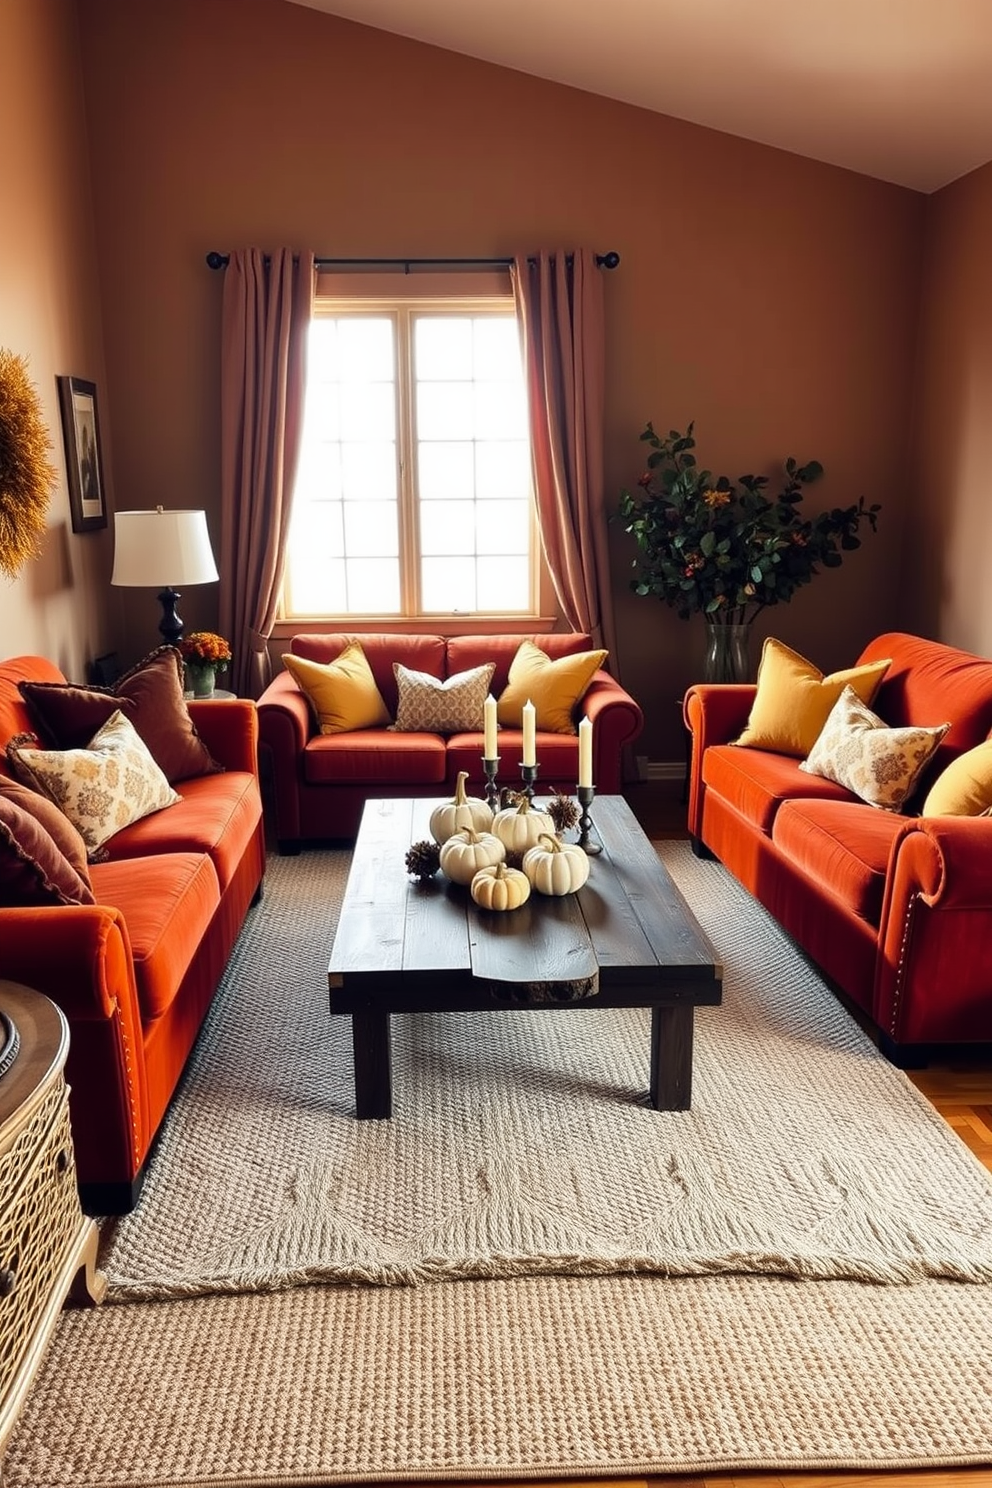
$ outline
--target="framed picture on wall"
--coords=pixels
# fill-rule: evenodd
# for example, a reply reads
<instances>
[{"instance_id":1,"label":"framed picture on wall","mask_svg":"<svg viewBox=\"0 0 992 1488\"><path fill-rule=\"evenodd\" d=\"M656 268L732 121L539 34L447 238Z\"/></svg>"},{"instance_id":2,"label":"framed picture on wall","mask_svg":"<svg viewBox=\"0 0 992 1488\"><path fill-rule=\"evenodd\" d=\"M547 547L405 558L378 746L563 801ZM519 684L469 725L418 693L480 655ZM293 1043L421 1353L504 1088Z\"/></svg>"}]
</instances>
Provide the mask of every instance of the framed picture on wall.
<instances>
[{"instance_id":1,"label":"framed picture on wall","mask_svg":"<svg viewBox=\"0 0 992 1488\"><path fill-rule=\"evenodd\" d=\"M96 387L93 383L71 376L59 376L57 380L63 432L73 532L83 532L107 526L107 517L97 410Z\"/></svg>"}]
</instances>

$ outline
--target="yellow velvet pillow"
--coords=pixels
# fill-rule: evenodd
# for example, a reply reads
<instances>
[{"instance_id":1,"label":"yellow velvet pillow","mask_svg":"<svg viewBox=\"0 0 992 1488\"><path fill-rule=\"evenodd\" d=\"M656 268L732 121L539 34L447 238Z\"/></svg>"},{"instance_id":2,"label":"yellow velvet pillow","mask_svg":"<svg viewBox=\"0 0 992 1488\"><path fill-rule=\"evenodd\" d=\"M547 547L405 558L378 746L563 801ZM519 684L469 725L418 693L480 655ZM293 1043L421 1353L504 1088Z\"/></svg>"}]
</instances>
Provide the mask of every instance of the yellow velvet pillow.
<instances>
[{"instance_id":1,"label":"yellow velvet pillow","mask_svg":"<svg viewBox=\"0 0 992 1488\"><path fill-rule=\"evenodd\" d=\"M567 655L553 660L530 641L522 641L509 669L508 682L498 701L497 715L500 725L519 728L522 723L522 708L529 699L535 706L537 730L571 734L577 733L573 710L586 691L594 674L604 663L608 655L607 650L595 650Z\"/></svg>"},{"instance_id":2,"label":"yellow velvet pillow","mask_svg":"<svg viewBox=\"0 0 992 1488\"><path fill-rule=\"evenodd\" d=\"M391 721L388 710L379 691L364 651L358 642L352 642L329 664L320 663L288 653L283 656L284 663L309 701L316 715L321 734L332 734L388 725Z\"/></svg>"},{"instance_id":3,"label":"yellow velvet pillow","mask_svg":"<svg viewBox=\"0 0 992 1488\"><path fill-rule=\"evenodd\" d=\"M870 704L891 661L887 659L825 675L810 662L776 639L768 637L764 644L757 677L757 691L746 727L736 742L741 746L765 749L797 757L805 757L810 753L832 709L846 686L851 686L861 702Z\"/></svg>"},{"instance_id":4,"label":"yellow velvet pillow","mask_svg":"<svg viewBox=\"0 0 992 1488\"><path fill-rule=\"evenodd\" d=\"M935 781L925 800L921 815L926 816L979 816L992 809L992 740L987 740L952 761Z\"/></svg>"}]
</instances>

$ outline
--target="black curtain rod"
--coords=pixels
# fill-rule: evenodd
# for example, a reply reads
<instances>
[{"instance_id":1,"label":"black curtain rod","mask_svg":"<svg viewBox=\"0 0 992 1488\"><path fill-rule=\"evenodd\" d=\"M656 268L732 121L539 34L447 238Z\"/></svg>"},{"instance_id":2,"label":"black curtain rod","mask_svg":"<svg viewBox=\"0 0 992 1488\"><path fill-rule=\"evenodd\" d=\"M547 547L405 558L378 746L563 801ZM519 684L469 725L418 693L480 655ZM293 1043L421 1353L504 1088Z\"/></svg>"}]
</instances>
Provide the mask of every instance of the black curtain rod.
<instances>
[{"instance_id":1,"label":"black curtain rod","mask_svg":"<svg viewBox=\"0 0 992 1488\"><path fill-rule=\"evenodd\" d=\"M432 268L509 268L514 262L513 258L503 258L481 259L467 258L351 259L340 259L319 257L314 260L316 268L366 267L373 266L384 268L402 269L407 274L413 269ZM615 251L595 255L597 266L613 269L620 264L620 254ZM213 250L205 256L207 265L214 270L226 267L230 256Z\"/></svg>"}]
</instances>

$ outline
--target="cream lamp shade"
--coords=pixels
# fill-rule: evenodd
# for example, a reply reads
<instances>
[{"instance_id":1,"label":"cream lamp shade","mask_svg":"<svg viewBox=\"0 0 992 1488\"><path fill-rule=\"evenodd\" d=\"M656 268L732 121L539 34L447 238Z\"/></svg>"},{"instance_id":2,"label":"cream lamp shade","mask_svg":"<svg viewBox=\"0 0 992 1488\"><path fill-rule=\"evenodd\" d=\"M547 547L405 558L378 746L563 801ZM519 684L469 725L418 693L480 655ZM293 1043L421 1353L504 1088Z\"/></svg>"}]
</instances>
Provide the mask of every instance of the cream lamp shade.
<instances>
[{"instance_id":1,"label":"cream lamp shade","mask_svg":"<svg viewBox=\"0 0 992 1488\"><path fill-rule=\"evenodd\" d=\"M175 587L213 582L219 579L207 529L206 514L203 510L165 510L160 506L152 510L116 512L115 517L115 553L111 583L116 586L161 588L158 597L164 609L159 628L167 643L177 645L183 634L183 623L176 611L176 603L182 593Z\"/></svg>"}]
</instances>

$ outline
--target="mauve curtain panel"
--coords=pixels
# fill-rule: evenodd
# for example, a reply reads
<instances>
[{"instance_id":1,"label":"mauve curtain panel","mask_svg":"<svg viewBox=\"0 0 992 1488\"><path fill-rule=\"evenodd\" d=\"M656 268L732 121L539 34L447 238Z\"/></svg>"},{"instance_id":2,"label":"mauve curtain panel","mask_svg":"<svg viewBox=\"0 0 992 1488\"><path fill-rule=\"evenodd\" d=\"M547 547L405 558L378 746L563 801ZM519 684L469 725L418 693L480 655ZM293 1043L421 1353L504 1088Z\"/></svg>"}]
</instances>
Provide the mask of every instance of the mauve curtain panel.
<instances>
[{"instance_id":1,"label":"mauve curtain panel","mask_svg":"<svg viewBox=\"0 0 992 1488\"><path fill-rule=\"evenodd\" d=\"M602 272L591 249L516 255L511 272L517 314L521 325L530 414L533 471L543 550L563 613L572 629L591 633L596 644L609 648L612 670L616 665L608 543L608 518L604 506L604 418L605 346Z\"/></svg>"},{"instance_id":2,"label":"mauve curtain panel","mask_svg":"<svg viewBox=\"0 0 992 1488\"><path fill-rule=\"evenodd\" d=\"M224 277L222 321L221 413L222 417L221 486L220 599L221 628L232 648L231 688L241 696L258 697L271 676L268 649L284 567L292 497L301 441L305 397L307 333L313 315L315 279L314 253L281 249L269 254L254 249L231 253Z\"/></svg>"}]
</instances>

